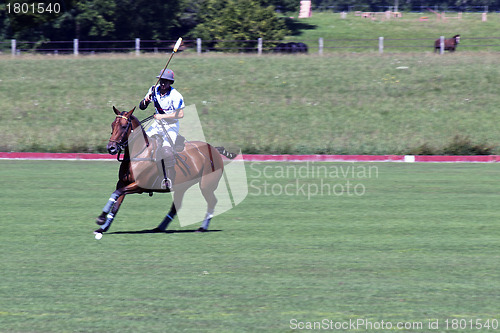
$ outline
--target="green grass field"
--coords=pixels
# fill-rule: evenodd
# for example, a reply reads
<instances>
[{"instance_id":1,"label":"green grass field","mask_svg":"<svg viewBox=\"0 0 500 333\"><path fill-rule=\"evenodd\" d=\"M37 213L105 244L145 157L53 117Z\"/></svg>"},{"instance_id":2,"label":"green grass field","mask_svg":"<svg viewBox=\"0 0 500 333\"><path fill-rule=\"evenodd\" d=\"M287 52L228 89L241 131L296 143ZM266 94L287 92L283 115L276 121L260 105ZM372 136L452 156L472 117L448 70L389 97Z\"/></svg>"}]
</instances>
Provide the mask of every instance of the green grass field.
<instances>
[{"instance_id":1,"label":"green grass field","mask_svg":"<svg viewBox=\"0 0 500 333\"><path fill-rule=\"evenodd\" d=\"M2 270L0 288L0 332L293 332L294 326L327 319L337 323L362 320L373 324L402 322L417 325L400 332L424 332L431 321L439 320L438 332L478 332L469 323L499 323L499 236L497 179L499 172L496 164L320 163L247 163L249 194L241 205L213 219L210 233L177 232L164 235L140 232L155 227L165 215L171 200L165 195L138 195L128 196L108 234L98 241L93 238L94 220L114 188L117 162L63 161L0 161L2 216L0 243L2 251ZM185 231L194 230L196 226L181 228L175 220L170 230ZM453 323L463 323L469 328L452 327ZM358 328L358 331L395 331Z\"/></svg>"}]
</instances>

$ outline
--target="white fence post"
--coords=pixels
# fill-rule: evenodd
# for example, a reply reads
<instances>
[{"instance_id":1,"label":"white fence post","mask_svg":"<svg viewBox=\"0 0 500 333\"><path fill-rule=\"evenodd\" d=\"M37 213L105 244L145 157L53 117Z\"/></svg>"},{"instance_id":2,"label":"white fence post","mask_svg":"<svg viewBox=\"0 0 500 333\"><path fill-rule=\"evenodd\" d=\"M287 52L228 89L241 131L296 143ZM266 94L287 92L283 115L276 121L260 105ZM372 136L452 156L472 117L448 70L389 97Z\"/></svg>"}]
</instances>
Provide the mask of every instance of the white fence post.
<instances>
[{"instance_id":1,"label":"white fence post","mask_svg":"<svg viewBox=\"0 0 500 333\"><path fill-rule=\"evenodd\" d=\"M12 39L11 42L11 50L12 56L15 56L16 54L16 50L17 48L16 43L16 39Z\"/></svg>"},{"instance_id":2,"label":"white fence post","mask_svg":"<svg viewBox=\"0 0 500 333\"><path fill-rule=\"evenodd\" d=\"M74 39L73 42L73 53L75 56L79 54L79 41L78 39Z\"/></svg>"},{"instance_id":3,"label":"white fence post","mask_svg":"<svg viewBox=\"0 0 500 333\"><path fill-rule=\"evenodd\" d=\"M261 55L262 54L262 50L263 42L262 38L258 38L258 48L257 46L258 55Z\"/></svg>"},{"instance_id":4,"label":"white fence post","mask_svg":"<svg viewBox=\"0 0 500 333\"><path fill-rule=\"evenodd\" d=\"M201 54L202 52L202 42L201 38L197 38L196 40L197 44L197 54Z\"/></svg>"},{"instance_id":5,"label":"white fence post","mask_svg":"<svg viewBox=\"0 0 500 333\"><path fill-rule=\"evenodd\" d=\"M140 54L140 38L136 38L135 41L135 52L136 56L139 56Z\"/></svg>"},{"instance_id":6,"label":"white fence post","mask_svg":"<svg viewBox=\"0 0 500 333\"><path fill-rule=\"evenodd\" d=\"M322 55L323 53L324 41L322 37L320 37L318 41L319 45L319 49L318 51L319 55Z\"/></svg>"},{"instance_id":7,"label":"white fence post","mask_svg":"<svg viewBox=\"0 0 500 333\"><path fill-rule=\"evenodd\" d=\"M440 54L444 54L445 43L444 42L444 36L440 36Z\"/></svg>"},{"instance_id":8,"label":"white fence post","mask_svg":"<svg viewBox=\"0 0 500 333\"><path fill-rule=\"evenodd\" d=\"M384 37L379 37L379 53L382 54L383 54L384 50Z\"/></svg>"}]
</instances>

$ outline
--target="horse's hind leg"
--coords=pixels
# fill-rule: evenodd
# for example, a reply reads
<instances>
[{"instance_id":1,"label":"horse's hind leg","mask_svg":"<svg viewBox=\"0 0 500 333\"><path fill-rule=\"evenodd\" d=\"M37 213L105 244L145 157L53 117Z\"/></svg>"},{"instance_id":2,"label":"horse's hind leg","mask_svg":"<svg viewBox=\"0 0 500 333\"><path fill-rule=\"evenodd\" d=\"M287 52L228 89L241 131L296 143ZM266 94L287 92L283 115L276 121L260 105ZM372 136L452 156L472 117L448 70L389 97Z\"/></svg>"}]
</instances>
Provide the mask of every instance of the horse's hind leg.
<instances>
[{"instance_id":1,"label":"horse's hind leg","mask_svg":"<svg viewBox=\"0 0 500 333\"><path fill-rule=\"evenodd\" d=\"M214 192L214 189L201 189L202 193L207 203L207 211L201 227L196 231L201 232L203 232L208 230L209 225L214 213L216 204L217 204L217 199Z\"/></svg>"},{"instance_id":2,"label":"horse's hind leg","mask_svg":"<svg viewBox=\"0 0 500 333\"><path fill-rule=\"evenodd\" d=\"M218 168L216 170L204 175L200 182L200 189L207 203L207 211L204 219L201 226L197 231L199 232L203 232L207 231L215 210L215 207L218 201L215 195L216 190L223 173L222 165ZM222 161L219 162L222 164Z\"/></svg>"},{"instance_id":3,"label":"horse's hind leg","mask_svg":"<svg viewBox=\"0 0 500 333\"><path fill-rule=\"evenodd\" d=\"M159 232L164 232L172 220L173 220L177 213L177 211L174 203L172 203L171 208L169 212L165 217L161 223L154 229L154 231Z\"/></svg>"},{"instance_id":4,"label":"horse's hind leg","mask_svg":"<svg viewBox=\"0 0 500 333\"><path fill-rule=\"evenodd\" d=\"M175 217L177 213L177 212L181 207L182 202L185 192L184 188L183 190L176 190L173 195L173 202L170 209L169 213L167 214L163 220L154 230L158 232L164 232L168 226Z\"/></svg>"}]
</instances>

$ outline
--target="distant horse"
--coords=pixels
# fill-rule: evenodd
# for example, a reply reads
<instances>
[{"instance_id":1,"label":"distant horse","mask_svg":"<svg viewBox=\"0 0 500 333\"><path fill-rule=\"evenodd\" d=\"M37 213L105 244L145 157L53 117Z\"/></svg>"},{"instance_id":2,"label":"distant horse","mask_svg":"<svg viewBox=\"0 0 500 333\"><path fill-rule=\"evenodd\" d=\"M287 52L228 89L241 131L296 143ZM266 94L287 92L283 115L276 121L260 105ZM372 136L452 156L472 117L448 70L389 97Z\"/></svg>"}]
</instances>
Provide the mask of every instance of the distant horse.
<instances>
[{"instance_id":1,"label":"distant horse","mask_svg":"<svg viewBox=\"0 0 500 333\"><path fill-rule=\"evenodd\" d=\"M124 199L125 195L136 193L170 192L170 189L153 188L149 185L158 183L158 178L163 178L159 173L154 159L156 148L162 145L147 137L141 123L133 114L135 108L127 112L121 112L113 107L116 117L112 124L112 132L107 148L110 154L120 157L120 153L124 151L123 159L120 166L117 185L101 214L96 218L96 223L101 226L95 233L102 233L108 230ZM181 206L182 200L186 190L194 184L199 183L201 192L207 203L207 211L202 225L197 231L206 231L213 215L217 200L214 193L222 176L224 166L221 154L229 158L234 158L237 154L230 153L221 147L216 148L206 143L198 141L194 141L185 143L185 148L176 154L176 176L173 182L174 199L169 212L161 223L152 231L163 232L176 215ZM129 139L134 131L134 135L140 135L145 143L144 147L132 156L130 150Z\"/></svg>"},{"instance_id":2,"label":"distant horse","mask_svg":"<svg viewBox=\"0 0 500 333\"><path fill-rule=\"evenodd\" d=\"M299 52L304 53L308 53L308 46L304 43L298 42L300 43L296 43L296 47L298 48Z\"/></svg>"},{"instance_id":3,"label":"distant horse","mask_svg":"<svg viewBox=\"0 0 500 333\"><path fill-rule=\"evenodd\" d=\"M274 49L274 53L306 53L308 52L308 48L306 44L304 43L288 42L290 43L281 43L277 45Z\"/></svg>"},{"instance_id":4,"label":"distant horse","mask_svg":"<svg viewBox=\"0 0 500 333\"><path fill-rule=\"evenodd\" d=\"M447 51L453 52L455 51L457 46L460 42L460 35L456 35L451 38L447 39L444 40L444 50ZM440 46L441 40L437 39L435 42L434 48L434 52L439 52L440 50Z\"/></svg>"}]
</instances>

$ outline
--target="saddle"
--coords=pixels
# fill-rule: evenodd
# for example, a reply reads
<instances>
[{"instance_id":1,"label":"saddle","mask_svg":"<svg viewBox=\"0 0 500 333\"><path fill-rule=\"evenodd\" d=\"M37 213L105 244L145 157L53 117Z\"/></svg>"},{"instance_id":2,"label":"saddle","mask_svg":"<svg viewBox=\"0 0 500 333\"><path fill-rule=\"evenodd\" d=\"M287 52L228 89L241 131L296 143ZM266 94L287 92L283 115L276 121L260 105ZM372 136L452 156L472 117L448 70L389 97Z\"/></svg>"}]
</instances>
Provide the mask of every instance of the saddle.
<instances>
[{"instance_id":1,"label":"saddle","mask_svg":"<svg viewBox=\"0 0 500 333\"><path fill-rule=\"evenodd\" d=\"M185 139L182 135L178 134L176 140L174 144L173 150L177 153L178 153L182 152L185 148ZM162 146L163 140L160 136L155 136L156 140L156 146L157 148L155 152L154 150L154 154L153 159L155 160L157 159L158 151Z\"/></svg>"},{"instance_id":2,"label":"saddle","mask_svg":"<svg viewBox=\"0 0 500 333\"><path fill-rule=\"evenodd\" d=\"M173 147L176 152L181 152L184 150L185 146L185 137L181 136L183 135L178 134L176 138L176 142L174 143L174 147Z\"/></svg>"}]
</instances>

